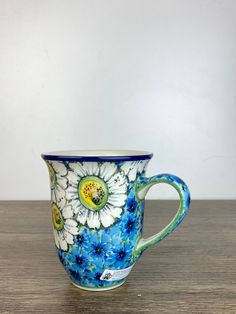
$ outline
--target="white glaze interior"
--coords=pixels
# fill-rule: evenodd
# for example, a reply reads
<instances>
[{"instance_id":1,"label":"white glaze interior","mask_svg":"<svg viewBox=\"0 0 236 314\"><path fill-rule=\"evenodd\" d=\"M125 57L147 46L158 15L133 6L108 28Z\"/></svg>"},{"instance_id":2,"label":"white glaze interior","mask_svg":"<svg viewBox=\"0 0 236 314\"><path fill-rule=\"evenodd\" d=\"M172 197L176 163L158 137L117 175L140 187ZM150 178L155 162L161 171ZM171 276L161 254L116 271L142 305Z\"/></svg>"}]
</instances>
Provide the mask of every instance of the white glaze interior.
<instances>
[{"instance_id":1,"label":"white glaze interior","mask_svg":"<svg viewBox=\"0 0 236 314\"><path fill-rule=\"evenodd\" d=\"M97 157L104 156L136 156L149 155L152 153L145 151L125 150L70 150L66 151L57 151L44 153L44 155L57 156L72 156L76 157L85 156L99 156Z\"/></svg>"}]
</instances>

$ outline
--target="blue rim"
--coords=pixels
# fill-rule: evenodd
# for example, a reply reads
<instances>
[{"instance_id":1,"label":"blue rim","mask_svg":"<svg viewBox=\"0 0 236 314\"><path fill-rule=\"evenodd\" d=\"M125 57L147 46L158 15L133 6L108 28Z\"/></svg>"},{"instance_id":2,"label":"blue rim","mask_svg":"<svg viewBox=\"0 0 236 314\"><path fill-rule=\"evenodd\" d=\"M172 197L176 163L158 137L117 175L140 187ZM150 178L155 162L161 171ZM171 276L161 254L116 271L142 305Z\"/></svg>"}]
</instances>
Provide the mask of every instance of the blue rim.
<instances>
[{"instance_id":1,"label":"blue rim","mask_svg":"<svg viewBox=\"0 0 236 314\"><path fill-rule=\"evenodd\" d=\"M136 155L113 156L76 156L60 155L56 155L56 151L55 153L45 153L41 154L41 156L44 160L57 161L69 161L67 162L76 161L81 161L79 162L86 161L95 161L99 162L104 161L131 161L144 160L151 159L154 153L146 152L144 154Z\"/></svg>"}]
</instances>

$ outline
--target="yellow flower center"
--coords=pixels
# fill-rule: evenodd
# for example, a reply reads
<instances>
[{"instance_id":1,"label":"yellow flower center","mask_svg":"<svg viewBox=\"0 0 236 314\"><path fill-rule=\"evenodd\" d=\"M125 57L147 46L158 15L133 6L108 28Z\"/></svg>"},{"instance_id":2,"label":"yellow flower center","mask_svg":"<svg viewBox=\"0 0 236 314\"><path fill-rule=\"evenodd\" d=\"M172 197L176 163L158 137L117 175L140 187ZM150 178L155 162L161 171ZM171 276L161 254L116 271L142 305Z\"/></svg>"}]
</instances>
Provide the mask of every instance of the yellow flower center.
<instances>
[{"instance_id":1,"label":"yellow flower center","mask_svg":"<svg viewBox=\"0 0 236 314\"><path fill-rule=\"evenodd\" d=\"M55 203L52 203L52 215L54 228L59 231L63 229L64 225L64 221L61 213L58 207Z\"/></svg>"},{"instance_id":2,"label":"yellow flower center","mask_svg":"<svg viewBox=\"0 0 236 314\"><path fill-rule=\"evenodd\" d=\"M108 197L108 189L106 183L101 179L95 176L89 176L82 178L82 179L79 184L78 189L78 193L81 201L84 206L89 209L95 211L104 207L107 201Z\"/></svg>"}]
</instances>

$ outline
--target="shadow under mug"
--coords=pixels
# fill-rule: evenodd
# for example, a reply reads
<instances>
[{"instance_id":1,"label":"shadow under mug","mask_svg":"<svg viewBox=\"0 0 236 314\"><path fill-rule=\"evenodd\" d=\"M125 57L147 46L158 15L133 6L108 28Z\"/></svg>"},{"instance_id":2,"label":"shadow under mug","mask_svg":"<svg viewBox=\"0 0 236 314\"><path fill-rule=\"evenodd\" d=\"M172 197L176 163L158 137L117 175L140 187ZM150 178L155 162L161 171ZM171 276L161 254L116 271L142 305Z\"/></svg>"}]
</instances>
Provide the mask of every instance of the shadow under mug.
<instances>
[{"instance_id":1,"label":"shadow under mug","mask_svg":"<svg viewBox=\"0 0 236 314\"><path fill-rule=\"evenodd\" d=\"M59 258L74 285L85 290L101 291L115 288L123 284L135 263L140 257L144 250L157 243L173 231L183 219L189 209L190 197L188 188L182 180L174 175L164 173L147 178L145 175L147 164L152 157L152 153L141 151L98 151L69 151L46 153L42 154L42 158L46 161L50 177L52 217L54 237ZM174 187L179 194L180 202L179 208L175 216L165 228L156 234L146 239L142 238L144 210L144 202L145 196L151 186L160 183L167 183Z\"/></svg>"}]
</instances>

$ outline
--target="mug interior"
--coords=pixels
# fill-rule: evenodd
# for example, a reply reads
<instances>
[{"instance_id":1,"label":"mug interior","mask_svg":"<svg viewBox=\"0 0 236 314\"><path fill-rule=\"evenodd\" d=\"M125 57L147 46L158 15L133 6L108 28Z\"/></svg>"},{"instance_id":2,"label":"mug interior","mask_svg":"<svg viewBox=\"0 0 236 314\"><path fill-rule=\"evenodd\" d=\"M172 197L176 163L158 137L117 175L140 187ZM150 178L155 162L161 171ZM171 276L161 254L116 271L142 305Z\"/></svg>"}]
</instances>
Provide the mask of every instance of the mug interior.
<instances>
[{"instance_id":1,"label":"mug interior","mask_svg":"<svg viewBox=\"0 0 236 314\"><path fill-rule=\"evenodd\" d=\"M41 155L43 159L48 160L74 161L111 161L140 160L151 159L153 155L151 152L144 151L128 150L70 150L66 151L57 151L45 153Z\"/></svg>"}]
</instances>

